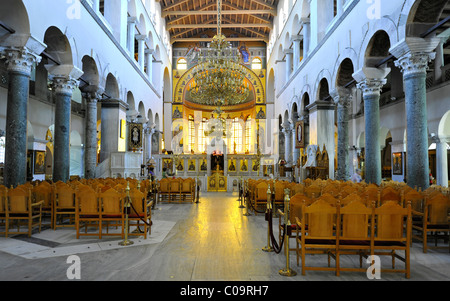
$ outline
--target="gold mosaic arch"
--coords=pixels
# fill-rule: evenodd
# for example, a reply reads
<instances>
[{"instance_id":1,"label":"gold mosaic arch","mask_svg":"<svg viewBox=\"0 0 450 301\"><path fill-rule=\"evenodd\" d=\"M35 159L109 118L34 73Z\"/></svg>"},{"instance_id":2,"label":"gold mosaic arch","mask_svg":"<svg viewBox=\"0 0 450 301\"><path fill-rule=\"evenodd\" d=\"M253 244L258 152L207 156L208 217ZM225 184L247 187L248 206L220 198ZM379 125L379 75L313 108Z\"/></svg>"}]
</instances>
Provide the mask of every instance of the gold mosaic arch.
<instances>
[{"instance_id":1,"label":"gold mosaic arch","mask_svg":"<svg viewBox=\"0 0 450 301\"><path fill-rule=\"evenodd\" d=\"M264 106L266 103L266 97L265 82L266 70L264 69L258 70L258 75L252 70L246 67L246 80L250 85L252 89L252 93L253 97L252 100L238 105L229 106L225 106L221 109L226 112L239 111L259 106ZM173 73L173 85L174 89L173 94L173 106L182 105L194 110L211 111L217 108L212 106L208 106L197 104L193 102L189 102L186 98L187 88L190 82L193 81L193 77L192 72L195 66L181 74L182 71L175 69Z\"/></svg>"}]
</instances>

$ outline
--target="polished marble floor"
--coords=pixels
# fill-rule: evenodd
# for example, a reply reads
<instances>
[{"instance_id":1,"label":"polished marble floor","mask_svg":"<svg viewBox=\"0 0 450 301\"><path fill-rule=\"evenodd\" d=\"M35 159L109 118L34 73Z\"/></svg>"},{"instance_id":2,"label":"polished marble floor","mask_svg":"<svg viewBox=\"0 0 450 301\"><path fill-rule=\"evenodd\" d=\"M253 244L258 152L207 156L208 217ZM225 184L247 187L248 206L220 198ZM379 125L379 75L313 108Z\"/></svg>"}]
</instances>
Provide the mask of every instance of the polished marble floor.
<instances>
[{"instance_id":1,"label":"polished marble floor","mask_svg":"<svg viewBox=\"0 0 450 301\"><path fill-rule=\"evenodd\" d=\"M302 277L293 251L290 256L290 266L298 275L291 277L281 276L278 271L286 267L286 258L284 254L262 252L262 248L267 245L267 225L264 214L245 216L235 193L202 193L199 203L188 204L164 203L158 204L153 212L152 234L146 239L139 237L130 238L135 244L126 247L119 245L121 238L104 238L100 240L92 237L76 239L75 230L70 228L54 230L45 227L41 233L34 233L31 238L21 235L8 238L0 237L0 281L14 280L43 281L59 281L68 280L68 274L73 262L68 260L72 254L80 259L80 279L86 281L106 281L110 280L133 281L323 281L368 281L366 273L344 272L338 278L331 272L309 271ZM443 250L432 250L424 254L419 243L414 242L411 251L411 281L450 281L450 252ZM380 275L382 280L407 281L403 274L385 274ZM359 266L359 259L354 256L343 256L340 261L344 264ZM315 264L326 264L327 259L318 255L308 258ZM382 258L382 265L390 265L390 258ZM274 218L274 225L278 224L278 219ZM291 239L291 247L296 242ZM396 265L404 265L400 261Z\"/></svg>"}]
</instances>

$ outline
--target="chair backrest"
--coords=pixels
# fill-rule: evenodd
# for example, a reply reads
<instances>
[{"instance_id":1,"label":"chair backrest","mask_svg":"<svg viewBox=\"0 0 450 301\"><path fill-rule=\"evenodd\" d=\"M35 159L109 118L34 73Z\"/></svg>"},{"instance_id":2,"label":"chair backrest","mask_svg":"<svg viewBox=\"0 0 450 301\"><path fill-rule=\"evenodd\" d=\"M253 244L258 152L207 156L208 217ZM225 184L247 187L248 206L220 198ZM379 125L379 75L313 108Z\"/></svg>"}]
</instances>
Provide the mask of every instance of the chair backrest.
<instances>
[{"instance_id":1,"label":"chair backrest","mask_svg":"<svg viewBox=\"0 0 450 301\"><path fill-rule=\"evenodd\" d=\"M98 194L94 189L88 188L90 189L83 189L76 192L76 203L77 209L80 214L99 214L100 212L100 207L98 198Z\"/></svg>"},{"instance_id":2,"label":"chair backrest","mask_svg":"<svg viewBox=\"0 0 450 301\"><path fill-rule=\"evenodd\" d=\"M381 204L383 204L388 201L394 201L399 203L400 205L401 201L401 194L395 190L395 189L390 186L388 186L382 190L380 196Z\"/></svg>"},{"instance_id":3,"label":"chair backrest","mask_svg":"<svg viewBox=\"0 0 450 301\"><path fill-rule=\"evenodd\" d=\"M59 185L55 187L56 200L55 198L55 206L59 208L73 208L75 203L75 190L74 190L68 185Z\"/></svg>"},{"instance_id":4,"label":"chair backrest","mask_svg":"<svg viewBox=\"0 0 450 301\"><path fill-rule=\"evenodd\" d=\"M367 207L361 199L355 199L339 209L341 220L341 224L342 226L340 234L340 238L345 239L369 239L369 234L368 230L369 226L369 218L372 213L372 207Z\"/></svg>"},{"instance_id":5,"label":"chair backrest","mask_svg":"<svg viewBox=\"0 0 450 301\"><path fill-rule=\"evenodd\" d=\"M404 236L404 216L411 216L411 208L410 204L405 208L401 206L401 205L394 201L389 201L379 207L374 209L374 220L376 224L374 228L376 229L376 238L379 240L391 240L389 239L401 240Z\"/></svg>"},{"instance_id":6,"label":"chair backrest","mask_svg":"<svg viewBox=\"0 0 450 301\"><path fill-rule=\"evenodd\" d=\"M256 200L267 200L267 195L268 185L266 182L262 182L258 184L257 184L255 188L255 196Z\"/></svg>"},{"instance_id":7,"label":"chair backrest","mask_svg":"<svg viewBox=\"0 0 450 301\"><path fill-rule=\"evenodd\" d=\"M146 198L145 194L140 191L136 189L131 189L129 193L129 194L134 210L136 210L136 212L140 214L145 212L145 198Z\"/></svg>"},{"instance_id":8,"label":"chair backrest","mask_svg":"<svg viewBox=\"0 0 450 301\"><path fill-rule=\"evenodd\" d=\"M323 194L318 198L324 201L333 206L336 206L338 201L339 200L332 195L328 193L324 193L326 194Z\"/></svg>"},{"instance_id":9,"label":"chair backrest","mask_svg":"<svg viewBox=\"0 0 450 301\"><path fill-rule=\"evenodd\" d=\"M6 211L6 202L8 189L4 185L0 185L0 213L5 213Z\"/></svg>"},{"instance_id":10,"label":"chair backrest","mask_svg":"<svg viewBox=\"0 0 450 301\"><path fill-rule=\"evenodd\" d=\"M159 188L160 192L166 193L169 192L169 186L170 180L168 178L164 178L159 181Z\"/></svg>"},{"instance_id":11,"label":"chair backrest","mask_svg":"<svg viewBox=\"0 0 450 301\"><path fill-rule=\"evenodd\" d=\"M448 225L449 221L448 219L449 209L449 199L445 196L440 193L434 196L434 197L430 199L426 199L425 204L428 217L428 223L434 225L439 225L441 224Z\"/></svg>"},{"instance_id":12,"label":"chair backrest","mask_svg":"<svg viewBox=\"0 0 450 301\"><path fill-rule=\"evenodd\" d=\"M413 189L411 189L406 193L404 195L404 204L405 206L408 202L412 202L411 203L412 210L419 212L423 212L423 208L424 196L420 193L417 191Z\"/></svg>"},{"instance_id":13,"label":"chair backrest","mask_svg":"<svg viewBox=\"0 0 450 301\"><path fill-rule=\"evenodd\" d=\"M191 179L183 179L181 183L181 188L182 192L191 192L194 185L194 181Z\"/></svg>"},{"instance_id":14,"label":"chair backrest","mask_svg":"<svg viewBox=\"0 0 450 301\"><path fill-rule=\"evenodd\" d=\"M52 187L48 185L44 185L40 184L40 185L34 187L32 193L34 198L36 202L43 201L44 201L43 206L44 207L50 207L52 203L52 199L53 195Z\"/></svg>"},{"instance_id":15,"label":"chair backrest","mask_svg":"<svg viewBox=\"0 0 450 301\"><path fill-rule=\"evenodd\" d=\"M368 205L363 198L359 197L361 196L354 192L344 197L346 198L341 199L341 206L347 206L345 205L352 203L350 202L357 201L363 203L367 206Z\"/></svg>"},{"instance_id":16,"label":"chair backrest","mask_svg":"<svg viewBox=\"0 0 450 301\"><path fill-rule=\"evenodd\" d=\"M290 204L289 202L290 208L290 218L291 224L295 224L296 220L296 216L300 221L302 217L302 209L303 205L309 206L312 202L310 198L301 193L296 194L290 198Z\"/></svg>"},{"instance_id":17,"label":"chair backrest","mask_svg":"<svg viewBox=\"0 0 450 301\"><path fill-rule=\"evenodd\" d=\"M275 185L275 200L278 201L283 201L284 199L284 190L286 187L285 183L278 181L276 181L274 187Z\"/></svg>"},{"instance_id":18,"label":"chair backrest","mask_svg":"<svg viewBox=\"0 0 450 301\"><path fill-rule=\"evenodd\" d=\"M181 180L179 179L170 179L169 185L171 193L172 192L180 192L181 190Z\"/></svg>"},{"instance_id":19,"label":"chair backrest","mask_svg":"<svg viewBox=\"0 0 450 301\"><path fill-rule=\"evenodd\" d=\"M104 214L121 214L123 213L122 196L120 193L115 190L111 188L99 194L99 196L103 215Z\"/></svg>"},{"instance_id":20,"label":"chair backrest","mask_svg":"<svg viewBox=\"0 0 450 301\"><path fill-rule=\"evenodd\" d=\"M330 238L335 237L334 228L334 222L336 219L337 211L337 207L332 206L328 203L321 199L320 199L315 202L309 206L303 205L302 210L302 224L305 225L307 220L307 227L302 227L302 238L305 232L307 233L309 238Z\"/></svg>"},{"instance_id":21,"label":"chair backrest","mask_svg":"<svg viewBox=\"0 0 450 301\"><path fill-rule=\"evenodd\" d=\"M299 193L304 193L304 190L305 188L303 184L299 183L300 184L296 184L291 187L291 195L294 196Z\"/></svg>"},{"instance_id":22,"label":"chair backrest","mask_svg":"<svg viewBox=\"0 0 450 301\"><path fill-rule=\"evenodd\" d=\"M312 184L312 185L309 186L305 188L305 195L309 197L313 197L313 194L315 197L319 197L321 194L321 190L320 186Z\"/></svg>"},{"instance_id":23,"label":"chair backrest","mask_svg":"<svg viewBox=\"0 0 450 301\"><path fill-rule=\"evenodd\" d=\"M17 187L12 189L8 190L7 206L7 210L11 213L28 213L29 211L29 206L31 203L31 193L29 190L27 191L20 187Z\"/></svg>"}]
</instances>

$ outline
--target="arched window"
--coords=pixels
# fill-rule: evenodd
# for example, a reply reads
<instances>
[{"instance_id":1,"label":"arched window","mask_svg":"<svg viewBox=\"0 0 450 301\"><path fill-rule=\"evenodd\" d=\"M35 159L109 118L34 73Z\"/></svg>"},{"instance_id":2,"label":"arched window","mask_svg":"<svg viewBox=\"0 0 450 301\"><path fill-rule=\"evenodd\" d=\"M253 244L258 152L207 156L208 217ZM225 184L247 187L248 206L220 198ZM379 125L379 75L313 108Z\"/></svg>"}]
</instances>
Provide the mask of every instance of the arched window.
<instances>
[{"instance_id":1,"label":"arched window","mask_svg":"<svg viewBox=\"0 0 450 301\"><path fill-rule=\"evenodd\" d=\"M180 70L186 70L187 68L187 60L184 58L180 58L179 60L178 58L177 65L177 69Z\"/></svg>"},{"instance_id":2,"label":"arched window","mask_svg":"<svg viewBox=\"0 0 450 301\"><path fill-rule=\"evenodd\" d=\"M245 152L250 152L251 150L252 138L251 123L252 125L251 118L252 117L248 117L245 124Z\"/></svg>"},{"instance_id":3,"label":"arched window","mask_svg":"<svg viewBox=\"0 0 450 301\"><path fill-rule=\"evenodd\" d=\"M205 134L207 119L205 118L203 118L201 123L199 124L198 131L198 136L197 134L198 140L198 148L199 152L206 152L206 143L207 139Z\"/></svg>"},{"instance_id":4,"label":"arched window","mask_svg":"<svg viewBox=\"0 0 450 301\"><path fill-rule=\"evenodd\" d=\"M188 138L189 151L195 150L195 131L194 118L191 114L189 117L188 124L188 128L189 140Z\"/></svg>"},{"instance_id":5,"label":"arched window","mask_svg":"<svg viewBox=\"0 0 450 301\"><path fill-rule=\"evenodd\" d=\"M252 60L252 69L254 70L258 70L262 69L262 60L260 58L256 57Z\"/></svg>"},{"instance_id":6,"label":"arched window","mask_svg":"<svg viewBox=\"0 0 450 301\"><path fill-rule=\"evenodd\" d=\"M230 145L230 150L233 154L235 152L238 153L242 153L243 151L243 138L242 140L243 130L240 118L234 118L232 125L231 132L232 130L232 137Z\"/></svg>"}]
</instances>

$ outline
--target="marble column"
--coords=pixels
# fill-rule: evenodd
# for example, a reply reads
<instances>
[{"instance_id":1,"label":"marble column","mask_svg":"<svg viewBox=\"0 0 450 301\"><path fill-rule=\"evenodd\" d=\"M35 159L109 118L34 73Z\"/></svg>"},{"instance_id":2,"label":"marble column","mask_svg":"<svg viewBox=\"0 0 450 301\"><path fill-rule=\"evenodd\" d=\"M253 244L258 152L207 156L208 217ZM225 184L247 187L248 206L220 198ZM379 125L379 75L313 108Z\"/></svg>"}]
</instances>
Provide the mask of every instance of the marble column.
<instances>
[{"instance_id":1,"label":"marble column","mask_svg":"<svg viewBox=\"0 0 450 301\"><path fill-rule=\"evenodd\" d=\"M349 166L350 166L349 161L349 109L351 105L352 94L352 90L342 87L337 87L336 90L332 91L331 94L337 106L338 139L337 152L337 161L338 165L337 170L337 180L345 181L349 180L351 176Z\"/></svg>"},{"instance_id":2,"label":"marble column","mask_svg":"<svg viewBox=\"0 0 450 301\"><path fill-rule=\"evenodd\" d=\"M134 58L134 54L135 36L136 31L135 28L137 20L135 17L128 17L127 30L127 46L130 56Z\"/></svg>"},{"instance_id":3,"label":"marble column","mask_svg":"<svg viewBox=\"0 0 450 301\"><path fill-rule=\"evenodd\" d=\"M389 68L380 69L376 68L364 68L353 75L357 82L358 82L357 87L362 90L362 95L364 102L365 126L365 182L380 185L382 180L381 161L381 152L379 140L380 126L380 113L379 102L382 88L387 82L385 78L390 71Z\"/></svg>"},{"instance_id":4,"label":"marble column","mask_svg":"<svg viewBox=\"0 0 450 301\"><path fill-rule=\"evenodd\" d=\"M303 40L303 53L305 59L307 57L310 50L311 31L310 24L310 20L309 18L307 19L302 19L303 29L302 28Z\"/></svg>"},{"instance_id":5,"label":"marble column","mask_svg":"<svg viewBox=\"0 0 450 301\"><path fill-rule=\"evenodd\" d=\"M287 49L286 51L285 49L286 61L286 81L288 81L292 73L292 68L293 54L293 50L291 49Z\"/></svg>"},{"instance_id":6,"label":"marble column","mask_svg":"<svg viewBox=\"0 0 450 301\"><path fill-rule=\"evenodd\" d=\"M290 167L292 164L293 157L292 150L292 126L291 122L286 122L283 126L283 130L282 130L285 136L285 155L286 167Z\"/></svg>"},{"instance_id":7,"label":"marble column","mask_svg":"<svg viewBox=\"0 0 450 301\"><path fill-rule=\"evenodd\" d=\"M68 182L70 175L70 138L71 116L71 101L74 88L78 85L78 81L74 78L70 77L54 77L52 81L55 97L55 121L54 144L53 182L59 181Z\"/></svg>"},{"instance_id":8,"label":"marble column","mask_svg":"<svg viewBox=\"0 0 450 301\"><path fill-rule=\"evenodd\" d=\"M425 39L417 37L407 37L395 45L390 49L390 53L398 59L395 64L403 73L403 84L405 93L405 97L407 136L407 184L411 187L416 187L424 190L429 187L428 134L426 92L426 82L428 63L436 57L435 49L441 42L440 38L434 37Z\"/></svg>"},{"instance_id":9,"label":"marble column","mask_svg":"<svg viewBox=\"0 0 450 301\"><path fill-rule=\"evenodd\" d=\"M403 76L405 95L405 99L407 126L407 182L410 187L422 188L424 190L429 187L429 170L428 147L428 133L426 95L426 81L428 62L434 57L432 53L407 53L394 63L403 70Z\"/></svg>"},{"instance_id":10,"label":"marble column","mask_svg":"<svg viewBox=\"0 0 450 301\"><path fill-rule=\"evenodd\" d=\"M300 64L301 52L301 44L302 36L300 35L296 35L298 36L293 36L292 41L293 39L293 71L295 72L298 68Z\"/></svg>"},{"instance_id":11,"label":"marble column","mask_svg":"<svg viewBox=\"0 0 450 301\"><path fill-rule=\"evenodd\" d=\"M447 144L450 140L450 137L439 137L435 139L436 147L436 153L437 169L435 177L436 177L436 185L444 187L448 187L448 157Z\"/></svg>"},{"instance_id":12,"label":"marble column","mask_svg":"<svg viewBox=\"0 0 450 301\"><path fill-rule=\"evenodd\" d=\"M136 35L136 39L138 40L138 62L140 69L141 69L143 73L145 69L145 40L146 36L144 35Z\"/></svg>"},{"instance_id":13,"label":"marble column","mask_svg":"<svg viewBox=\"0 0 450 301\"><path fill-rule=\"evenodd\" d=\"M85 96L86 102L86 122L85 145L85 179L93 179L95 178L97 163L97 111L97 104L100 97L97 92L87 92Z\"/></svg>"},{"instance_id":14,"label":"marble column","mask_svg":"<svg viewBox=\"0 0 450 301\"><path fill-rule=\"evenodd\" d=\"M6 124L6 136L4 174L4 185L8 188L12 186L14 187L26 183L27 155L27 108L29 93L29 84L32 64L40 62L41 58L24 47L22 48L11 48L1 51L6 57L6 63L9 81L7 101Z\"/></svg>"}]
</instances>

